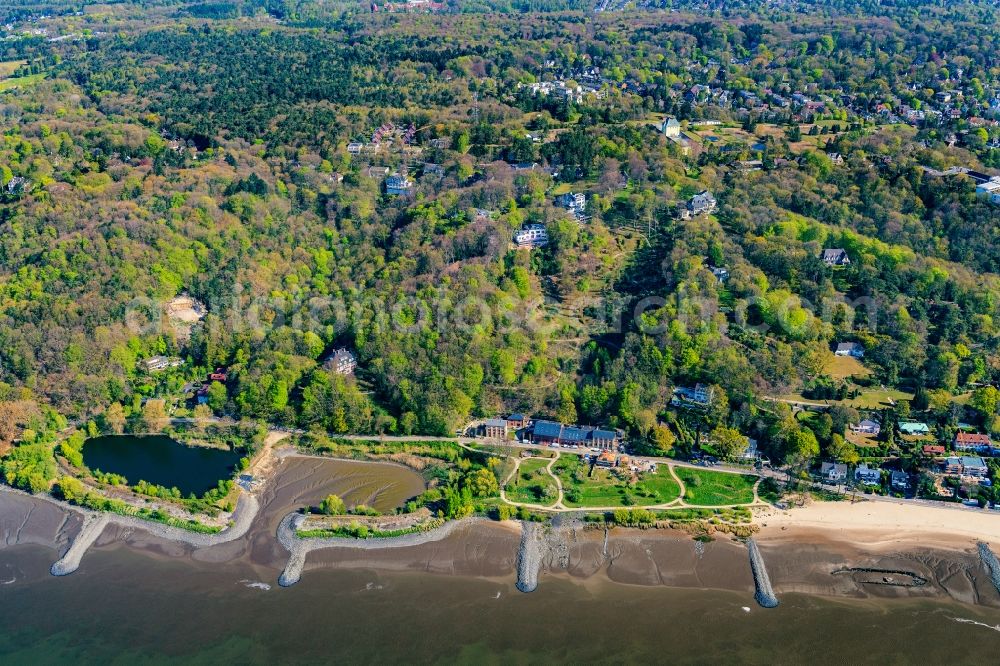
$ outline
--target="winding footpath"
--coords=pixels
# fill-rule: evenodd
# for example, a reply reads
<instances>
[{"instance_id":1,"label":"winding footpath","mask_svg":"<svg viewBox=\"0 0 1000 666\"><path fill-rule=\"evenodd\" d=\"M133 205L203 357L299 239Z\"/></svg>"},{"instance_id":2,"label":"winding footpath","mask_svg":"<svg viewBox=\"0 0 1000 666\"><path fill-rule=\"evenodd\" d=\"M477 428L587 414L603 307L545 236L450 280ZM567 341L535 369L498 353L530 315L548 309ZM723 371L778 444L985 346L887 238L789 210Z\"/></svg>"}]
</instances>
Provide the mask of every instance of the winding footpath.
<instances>
[{"instance_id":1,"label":"winding footpath","mask_svg":"<svg viewBox=\"0 0 1000 666\"><path fill-rule=\"evenodd\" d=\"M772 506L759 498L759 486L764 478L758 478L753 487L753 495L750 502L727 504L715 504L705 505L688 503L684 498L687 493L686 486L676 471L675 467L698 467L694 465L679 464L674 462L659 462L666 466L679 489L679 497L666 503L628 506L621 505L611 506L583 506L571 507L565 505L565 494L561 479L551 470L562 453L557 451L555 458L547 458L539 456L531 456L523 458L514 458L514 467L500 485L500 497L505 503L517 507L554 512L610 512L621 508L655 510L684 509L726 509L764 507ZM551 504L547 505L511 500L507 495L506 487L516 476L520 469L521 462L538 459L549 460L548 464L543 468L555 483L558 493L557 499ZM719 473L744 474L749 473L719 469Z\"/></svg>"}]
</instances>

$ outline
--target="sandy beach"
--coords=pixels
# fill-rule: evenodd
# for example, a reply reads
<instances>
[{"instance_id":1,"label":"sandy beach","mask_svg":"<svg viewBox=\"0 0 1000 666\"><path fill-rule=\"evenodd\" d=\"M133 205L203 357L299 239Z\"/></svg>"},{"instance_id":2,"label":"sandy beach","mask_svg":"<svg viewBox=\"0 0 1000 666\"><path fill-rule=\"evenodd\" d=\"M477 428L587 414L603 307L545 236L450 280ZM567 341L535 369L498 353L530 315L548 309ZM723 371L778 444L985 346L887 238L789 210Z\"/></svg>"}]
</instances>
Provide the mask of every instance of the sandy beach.
<instances>
[{"instance_id":1,"label":"sandy beach","mask_svg":"<svg viewBox=\"0 0 1000 666\"><path fill-rule=\"evenodd\" d=\"M828 539L854 539L870 547L903 543L915 543L947 549L965 549L971 542L984 541L995 547L1000 545L1000 514L944 504L935 506L924 504L877 501L865 501L857 502L839 501L835 502L813 502L806 506L783 511L768 509L756 513L756 519L762 525L761 540L774 537L776 533L790 528L819 531Z\"/></svg>"}]
</instances>

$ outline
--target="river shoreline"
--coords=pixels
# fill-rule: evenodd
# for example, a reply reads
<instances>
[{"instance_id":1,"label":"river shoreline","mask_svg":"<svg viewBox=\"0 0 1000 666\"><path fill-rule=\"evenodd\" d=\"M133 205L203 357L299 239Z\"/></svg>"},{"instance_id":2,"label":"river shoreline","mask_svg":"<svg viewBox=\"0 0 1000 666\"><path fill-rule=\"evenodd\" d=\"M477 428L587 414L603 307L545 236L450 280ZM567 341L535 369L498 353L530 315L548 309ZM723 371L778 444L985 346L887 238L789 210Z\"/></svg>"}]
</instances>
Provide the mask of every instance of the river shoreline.
<instances>
[{"instance_id":1,"label":"river shoreline","mask_svg":"<svg viewBox=\"0 0 1000 666\"><path fill-rule=\"evenodd\" d=\"M393 481L368 478L383 469L370 462L323 460L301 456L280 457L274 476L252 493L241 493L231 527L211 536L132 518L104 515L6 488L0 494L0 549L26 544L45 545L56 553L52 572L61 576L86 567L86 550L126 546L154 557L189 558L222 566L242 562L255 568L266 582L295 583L308 571L326 569L421 572L505 581L522 591L544 590L548 578L567 579L586 586L608 583L631 586L729 590L743 594L752 606L756 588L746 541L719 532L706 544L677 529L597 529L569 519L556 525L507 523L478 519L451 522L426 532L385 539L304 539L290 535L295 512L331 492L359 493L356 497L390 506L408 496L421 484L418 475L394 466ZM1000 595L977 546L982 541L998 552L1000 520L992 515L870 502L857 505L824 502L784 512L764 511L755 516L762 529L754 537L776 598L790 593L853 598L947 598L963 603L1000 608ZM926 586L908 587L844 571L902 572L930 582ZM913 529L912 521L922 521L923 530Z\"/></svg>"}]
</instances>

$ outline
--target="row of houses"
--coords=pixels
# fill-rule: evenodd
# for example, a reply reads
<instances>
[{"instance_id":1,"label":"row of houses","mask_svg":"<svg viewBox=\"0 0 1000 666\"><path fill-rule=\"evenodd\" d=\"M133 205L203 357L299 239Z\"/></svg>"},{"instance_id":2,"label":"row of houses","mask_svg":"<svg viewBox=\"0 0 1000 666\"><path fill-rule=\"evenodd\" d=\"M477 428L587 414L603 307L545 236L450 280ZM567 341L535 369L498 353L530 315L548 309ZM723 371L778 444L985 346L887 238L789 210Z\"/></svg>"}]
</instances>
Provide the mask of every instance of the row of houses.
<instances>
[{"instance_id":1,"label":"row of houses","mask_svg":"<svg viewBox=\"0 0 1000 666\"><path fill-rule=\"evenodd\" d=\"M823 482L837 484L846 482L850 478L848 465L841 463L825 462L821 464L819 476ZM855 482L860 485L872 487L882 486L883 470L877 467L869 467L867 463L862 463L855 468L853 477ZM886 470L889 476L889 485L892 490L900 492L905 492L911 488L911 476L905 472L897 470Z\"/></svg>"}]
</instances>

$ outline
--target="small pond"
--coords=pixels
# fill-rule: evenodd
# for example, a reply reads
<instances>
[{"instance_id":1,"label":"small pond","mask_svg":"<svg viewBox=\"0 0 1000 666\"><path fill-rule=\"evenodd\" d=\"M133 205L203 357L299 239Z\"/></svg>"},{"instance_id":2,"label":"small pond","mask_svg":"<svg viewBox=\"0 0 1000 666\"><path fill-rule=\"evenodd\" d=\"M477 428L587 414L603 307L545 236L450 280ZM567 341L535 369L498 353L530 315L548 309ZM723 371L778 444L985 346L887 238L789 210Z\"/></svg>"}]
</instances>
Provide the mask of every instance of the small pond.
<instances>
[{"instance_id":1,"label":"small pond","mask_svg":"<svg viewBox=\"0 0 1000 666\"><path fill-rule=\"evenodd\" d=\"M110 435L92 438L86 441L82 451L85 465L90 469L124 476L132 486L141 480L169 488L176 487L186 496L190 493L200 496L217 485L219 480L234 478L241 453L223 449L187 446L169 437L161 435L138 436L126 435Z\"/></svg>"}]
</instances>

